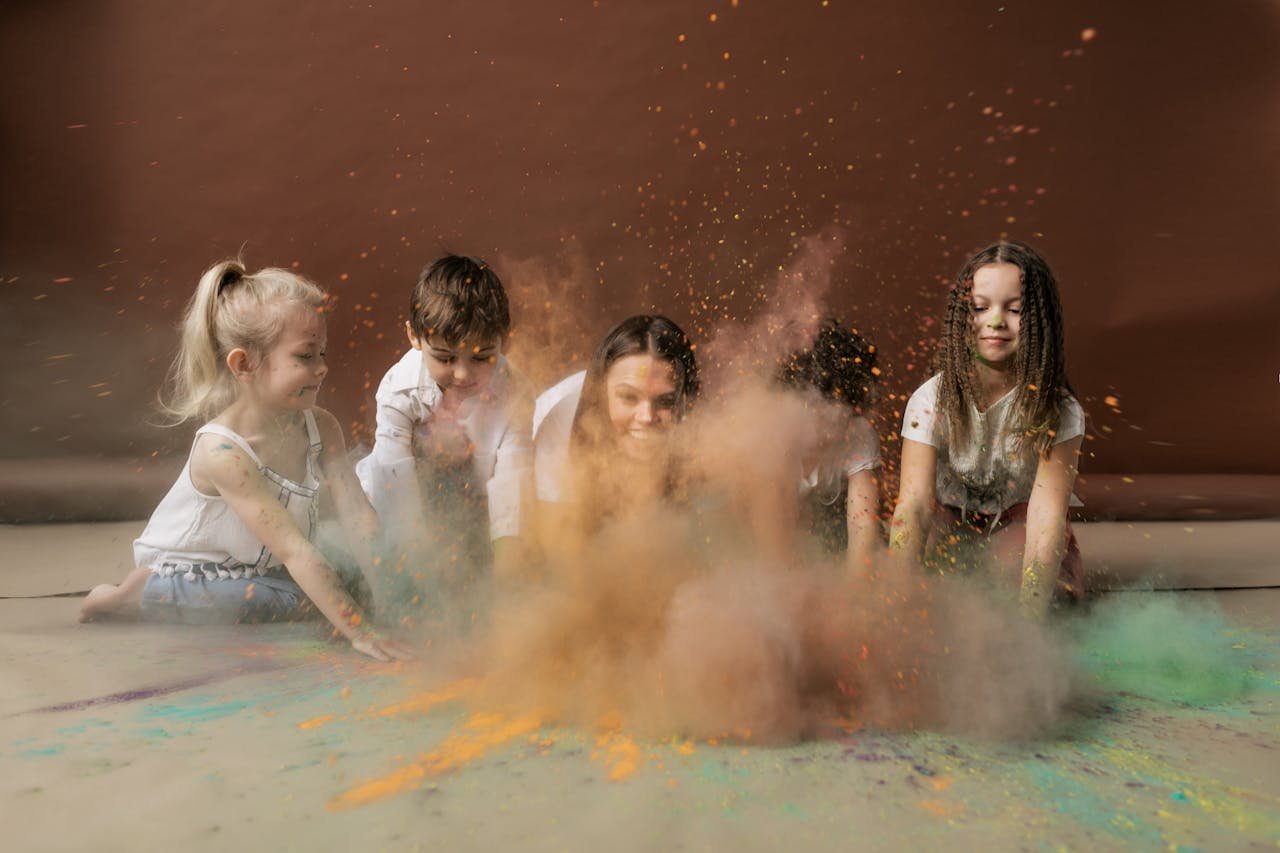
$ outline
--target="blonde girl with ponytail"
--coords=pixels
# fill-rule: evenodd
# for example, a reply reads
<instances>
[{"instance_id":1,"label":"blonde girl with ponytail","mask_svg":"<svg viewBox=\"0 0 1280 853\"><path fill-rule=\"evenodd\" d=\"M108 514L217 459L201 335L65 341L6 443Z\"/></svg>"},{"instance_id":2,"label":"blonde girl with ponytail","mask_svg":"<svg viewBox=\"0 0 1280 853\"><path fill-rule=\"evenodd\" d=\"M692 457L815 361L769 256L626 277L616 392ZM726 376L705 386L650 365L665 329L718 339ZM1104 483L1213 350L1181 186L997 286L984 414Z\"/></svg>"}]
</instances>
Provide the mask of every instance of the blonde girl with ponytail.
<instances>
[{"instance_id":1,"label":"blonde girl with ponytail","mask_svg":"<svg viewBox=\"0 0 1280 853\"><path fill-rule=\"evenodd\" d=\"M93 588L81 611L82 622L109 615L188 624L291 620L319 611L356 650L382 661L412 657L404 645L375 633L313 541L317 526L317 498L324 488L363 567L370 568L378 523L348 461L342 431L335 417L314 404L326 374L325 294L314 284L288 270L269 268L250 275L239 261L224 261L205 271L183 317L180 346L159 404L172 426L196 419L206 421L196 434L186 465L134 544L135 568L120 585L104 584Z\"/></svg>"}]
</instances>

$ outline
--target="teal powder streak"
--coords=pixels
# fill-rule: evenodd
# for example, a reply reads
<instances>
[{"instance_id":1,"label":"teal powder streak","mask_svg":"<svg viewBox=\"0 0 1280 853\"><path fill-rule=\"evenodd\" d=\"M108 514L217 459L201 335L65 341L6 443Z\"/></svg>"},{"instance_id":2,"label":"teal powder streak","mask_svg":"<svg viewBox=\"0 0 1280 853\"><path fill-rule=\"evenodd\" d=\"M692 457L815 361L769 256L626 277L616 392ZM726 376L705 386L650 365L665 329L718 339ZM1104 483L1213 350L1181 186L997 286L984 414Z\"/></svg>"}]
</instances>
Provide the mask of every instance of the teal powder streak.
<instances>
[{"instance_id":1,"label":"teal powder streak","mask_svg":"<svg viewBox=\"0 0 1280 853\"><path fill-rule=\"evenodd\" d=\"M1153 593L1115 596L1101 602L1075 624L1078 660L1105 690L1137 695L1162 702L1203 706L1227 703L1243 698L1260 679L1254 665L1258 654L1239 641L1241 632L1232 626L1215 605L1206 601L1186 601L1175 595Z\"/></svg>"},{"instance_id":2,"label":"teal powder streak","mask_svg":"<svg viewBox=\"0 0 1280 853\"><path fill-rule=\"evenodd\" d=\"M1062 771L1049 762L1036 760L1024 763L1021 768L1031 784L1042 794L1037 800L1045 809L1051 809L1076 824L1098 830L1131 844L1136 843L1147 849L1156 849L1163 845L1163 839L1158 829L1136 814L1116 808L1116 799L1111 792L1104 793L1098 783L1086 776Z\"/></svg>"},{"instance_id":3,"label":"teal powder streak","mask_svg":"<svg viewBox=\"0 0 1280 853\"><path fill-rule=\"evenodd\" d=\"M256 703L248 699L215 704L200 704L196 703L183 705L167 704L148 709L143 715L147 718L173 722L202 723L235 714Z\"/></svg>"}]
</instances>

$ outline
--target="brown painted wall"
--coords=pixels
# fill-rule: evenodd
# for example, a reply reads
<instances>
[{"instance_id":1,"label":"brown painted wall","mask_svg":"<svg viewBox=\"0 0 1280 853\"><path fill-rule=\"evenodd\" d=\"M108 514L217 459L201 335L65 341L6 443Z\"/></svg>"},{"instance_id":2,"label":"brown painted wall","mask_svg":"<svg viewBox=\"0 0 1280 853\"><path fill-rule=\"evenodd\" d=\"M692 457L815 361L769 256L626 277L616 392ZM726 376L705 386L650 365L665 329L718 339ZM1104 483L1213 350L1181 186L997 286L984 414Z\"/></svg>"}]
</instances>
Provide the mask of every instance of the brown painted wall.
<instances>
[{"instance_id":1,"label":"brown painted wall","mask_svg":"<svg viewBox=\"0 0 1280 853\"><path fill-rule=\"evenodd\" d=\"M517 337L581 350L624 313L658 308L706 336L722 315L749 318L755 294L804 236L835 225L846 235L830 309L881 343L890 392L908 392L923 379L927 345L949 276L967 251L1004 233L1037 243L1053 262L1065 289L1070 373L1096 427L1086 471L1280 473L1280 333L1279 11L1269 0L1186 5L1149 2L701 2L205 2L137 2L6 4L0 47L4 200L0 207L1 457L132 456L183 448L188 438L142 423L176 341L171 328L201 269L243 246L250 266L294 264L340 296L330 333L333 371L322 401L359 432L376 379L399 351L405 294L418 268L446 247L491 258L517 298ZM568 294L548 310L546 292Z\"/></svg>"}]
</instances>

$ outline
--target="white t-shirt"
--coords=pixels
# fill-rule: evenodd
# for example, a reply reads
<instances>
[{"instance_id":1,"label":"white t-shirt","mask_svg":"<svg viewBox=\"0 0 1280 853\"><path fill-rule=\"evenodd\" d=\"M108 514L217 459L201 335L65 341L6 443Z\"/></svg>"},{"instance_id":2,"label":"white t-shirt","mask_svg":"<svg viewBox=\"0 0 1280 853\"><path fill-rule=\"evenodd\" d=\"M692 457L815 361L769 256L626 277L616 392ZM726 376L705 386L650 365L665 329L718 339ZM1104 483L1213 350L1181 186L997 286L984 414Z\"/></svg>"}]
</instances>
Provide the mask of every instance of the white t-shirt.
<instances>
[{"instance_id":1,"label":"white t-shirt","mask_svg":"<svg viewBox=\"0 0 1280 853\"><path fill-rule=\"evenodd\" d=\"M882 465L879 439L873 427L865 417L856 416L850 418L844 436L826 455L816 468L800 479L799 494L803 497L815 491L827 504L837 498L849 477L862 471L876 468Z\"/></svg>"},{"instance_id":2,"label":"white t-shirt","mask_svg":"<svg viewBox=\"0 0 1280 853\"><path fill-rule=\"evenodd\" d=\"M585 371L580 371L567 377L539 395L535 403L533 423L534 437L534 467L537 498L542 501L557 503L568 501L568 457L572 425L580 399L585 378Z\"/></svg>"},{"instance_id":3,"label":"white t-shirt","mask_svg":"<svg viewBox=\"0 0 1280 853\"><path fill-rule=\"evenodd\" d=\"M472 445L473 471L485 485L490 517L490 534L493 539L519 534L522 526L522 496L533 471L530 432L532 388L529 382L500 355L488 389L461 402L456 419ZM421 442L430 432L434 409L441 403L442 392L425 367L421 351L411 349L386 372L375 395L377 405L375 443L371 453L357 464L358 476L375 509L384 517L394 509L404 483L414 475L414 441Z\"/></svg>"},{"instance_id":4,"label":"white t-shirt","mask_svg":"<svg viewBox=\"0 0 1280 853\"><path fill-rule=\"evenodd\" d=\"M538 499L550 502L567 501L568 456L572 424L580 399L585 377L584 371L569 376L538 396L534 416L535 478ZM830 492L837 495L849 476L881 465L879 439L870 423L863 417L851 417L843 439L831 449L815 468L807 473L798 472L800 494L804 496L816 489L821 495Z\"/></svg>"},{"instance_id":5,"label":"white t-shirt","mask_svg":"<svg viewBox=\"0 0 1280 853\"><path fill-rule=\"evenodd\" d=\"M935 375L912 394L906 407L901 435L907 439L932 446L937 450L936 500L944 505L994 516L1013 506L1029 500L1039 462L1036 450L1028 445L1020 455L1015 450L1015 438L1009 422L1015 415L1013 389L984 412L980 412L970 403L971 435L956 455L952 456L947 440L947 419L936 407L941 375ZM1064 403L1053 441L1056 445L1084 434L1084 412L1074 397L1068 397ZM1079 500L1072 496L1071 505L1080 506Z\"/></svg>"}]
</instances>

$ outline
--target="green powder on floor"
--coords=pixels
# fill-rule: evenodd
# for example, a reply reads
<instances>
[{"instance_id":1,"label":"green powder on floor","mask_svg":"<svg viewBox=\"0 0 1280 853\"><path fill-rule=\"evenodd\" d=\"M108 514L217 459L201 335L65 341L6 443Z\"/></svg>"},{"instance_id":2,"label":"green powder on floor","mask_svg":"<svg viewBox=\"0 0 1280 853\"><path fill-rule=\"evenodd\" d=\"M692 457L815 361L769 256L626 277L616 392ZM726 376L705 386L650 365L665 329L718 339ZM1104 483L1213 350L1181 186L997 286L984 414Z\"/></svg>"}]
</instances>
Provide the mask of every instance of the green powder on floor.
<instances>
[{"instance_id":1,"label":"green powder on floor","mask_svg":"<svg viewBox=\"0 0 1280 853\"><path fill-rule=\"evenodd\" d=\"M1163 702L1197 705L1213 705L1235 701L1248 693L1256 678L1257 652L1248 641L1248 632L1232 625L1213 602L1178 593L1153 593L1116 594L1100 602L1071 626L1080 664L1105 690L1138 695Z\"/></svg>"}]
</instances>

